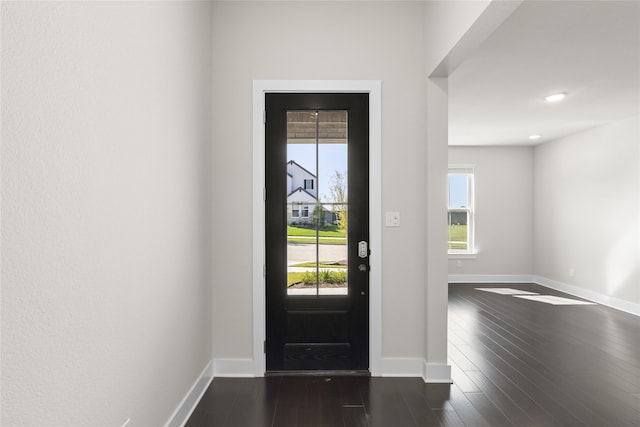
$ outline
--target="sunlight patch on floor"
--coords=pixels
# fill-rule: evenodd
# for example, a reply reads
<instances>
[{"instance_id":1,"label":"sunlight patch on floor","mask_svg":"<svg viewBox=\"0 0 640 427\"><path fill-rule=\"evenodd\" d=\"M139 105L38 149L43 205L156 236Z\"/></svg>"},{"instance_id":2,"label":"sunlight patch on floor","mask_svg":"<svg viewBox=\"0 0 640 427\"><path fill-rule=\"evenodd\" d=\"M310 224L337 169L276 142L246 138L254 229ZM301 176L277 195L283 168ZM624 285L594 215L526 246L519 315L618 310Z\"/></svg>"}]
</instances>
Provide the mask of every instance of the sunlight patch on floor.
<instances>
[{"instance_id":1,"label":"sunlight patch on floor","mask_svg":"<svg viewBox=\"0 0 640 427\"><path fill-rule=\"evenodd\" d=\"M510 288L475 288L476 290L515 297L554 305L596 305L596 303L549 295L543 295L533 292Z\"/></svg>"},{"instance_id":2,"label":"sunlight patch on floor","mask_svg":"<svg viewBox=\"0 0 640 427\"><path fill-rule=\"evenodd\" d=\"M538 295L537 293L521 290L510 288L474 288L477 290L495 293L503 295Z\"/></svg>"},{"instance_id":3,"label":"sunlight patch on floor","mask_svg":"<svg viewBox=\"0 0 640 427\"><path fill-rule=\"evenodd\" d=\"M596 305L596 303L585 301L577 300L555 296L545 295L514 295L514 297L519 298L535 301L541 302L554 305Z\"/></svg>"}]
</instances>

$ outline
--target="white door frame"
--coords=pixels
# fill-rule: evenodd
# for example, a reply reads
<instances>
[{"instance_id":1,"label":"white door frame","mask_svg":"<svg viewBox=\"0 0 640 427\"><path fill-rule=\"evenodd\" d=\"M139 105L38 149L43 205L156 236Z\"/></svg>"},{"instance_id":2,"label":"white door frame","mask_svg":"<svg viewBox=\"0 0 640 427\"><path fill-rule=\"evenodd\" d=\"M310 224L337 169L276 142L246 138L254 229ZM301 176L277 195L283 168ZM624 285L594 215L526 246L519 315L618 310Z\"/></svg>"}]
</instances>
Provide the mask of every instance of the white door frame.
<instances>
[{"instance_id":1,"label":"white door frame","mask_svg":"<svg viewBox=\"0 0 640 427\"><path fill-rule=\"evenodd\" d=\"M266 335L265 280L264 274L265 262L265 209L264 202L265 176L265 130L264 117L266 93L369 93L369 130L370 240L370 265L369 316L370 320L369 331L369 369L372 376L381 376L382 342L382 234L381 174L382 170L381 131L381 80L253 80L253 86L253 264L253 372L256 377L264 376L266 368L266 356L264 352L264 343Z\"/></svg>"}]
</instances>

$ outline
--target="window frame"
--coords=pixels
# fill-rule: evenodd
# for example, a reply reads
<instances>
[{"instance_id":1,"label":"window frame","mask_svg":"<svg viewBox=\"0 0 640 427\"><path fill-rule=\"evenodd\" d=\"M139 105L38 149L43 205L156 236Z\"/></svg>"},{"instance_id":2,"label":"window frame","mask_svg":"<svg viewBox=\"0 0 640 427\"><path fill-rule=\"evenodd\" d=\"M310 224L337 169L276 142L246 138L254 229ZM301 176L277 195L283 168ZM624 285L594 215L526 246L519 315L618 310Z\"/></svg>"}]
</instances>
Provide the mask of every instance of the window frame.
<instances>
[{"instance_id":1,"label":"window frame","mask_svg":"<svg viewBox=\"0 0 640 427\"><path fill-rule=\"evenodd\" d=\"M303 182L303 188L306 190L314 190L314 179L304 179Z\"/></svg>"},{"instance_id":2,"label":"window frame","mask_svg":"<svg viewBox=\"0 0 640 427\"><path fill-rule=\"evenodd\" d=\"M475 166L466 164L450 164L448 167L447 182L447 227L449 227L449 218L451 213L460 212L467 212L467 249L453 249L449 248L449 239L447 244L448 256L451 258L457 258L473 257L477 253L477 249L475 245L475 215L476 211L475 204ZM451 175L467 175L467 189L468 193L467 204L466 208L453 208L449 206L449 183Z\"/></svg>"}]
</instances>

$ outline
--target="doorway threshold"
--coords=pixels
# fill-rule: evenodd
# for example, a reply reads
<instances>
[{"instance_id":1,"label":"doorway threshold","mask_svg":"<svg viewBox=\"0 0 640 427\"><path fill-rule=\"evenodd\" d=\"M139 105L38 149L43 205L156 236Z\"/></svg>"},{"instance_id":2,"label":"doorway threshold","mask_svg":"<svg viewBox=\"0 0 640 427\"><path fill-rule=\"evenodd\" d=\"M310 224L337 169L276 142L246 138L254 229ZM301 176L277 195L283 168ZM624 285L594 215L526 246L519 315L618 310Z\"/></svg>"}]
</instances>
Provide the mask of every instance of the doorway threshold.
<instances>
[{"instance_id":1,"label":"doorway threshold","mask_svg":"<svg viewBox=\"0 0 640 427\"><path fill-rule=\"evenodd\" d=\"M359 370L297 370L293 371L269 371L265 372L265 376L323 376L327 377L334 376L359 376L370 377L371 375L370 371L366 370L363 371Z\"/></svg>"}]
</instances>

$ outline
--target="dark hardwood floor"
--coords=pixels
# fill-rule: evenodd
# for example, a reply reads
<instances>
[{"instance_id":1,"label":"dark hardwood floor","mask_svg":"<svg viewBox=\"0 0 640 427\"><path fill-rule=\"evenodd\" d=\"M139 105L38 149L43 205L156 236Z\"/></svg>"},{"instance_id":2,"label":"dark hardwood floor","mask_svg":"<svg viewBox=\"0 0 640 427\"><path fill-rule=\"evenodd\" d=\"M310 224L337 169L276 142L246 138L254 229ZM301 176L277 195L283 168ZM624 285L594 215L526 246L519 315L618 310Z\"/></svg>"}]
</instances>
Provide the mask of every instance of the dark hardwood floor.
<instances>
[{"instance_id":1,"label":"dark hardwood floor","mask_svg":"<svg viewBox=\"0 0 640 427\"><path fill-rule=\"evenodd\" d=\"M287 376L246 379L215 378L187 424L188 427L337 426L399 427L404 426L480 426L501 427L592 426L597 427L640 426L640 318L598 305L553 305L477 290L477 287L510 288L577 299L533 284L501 285L466 285L449 285L449 356L454 384L425 384L418 378L381 378L338 376Z\"/></svg>"}]
</instances>

